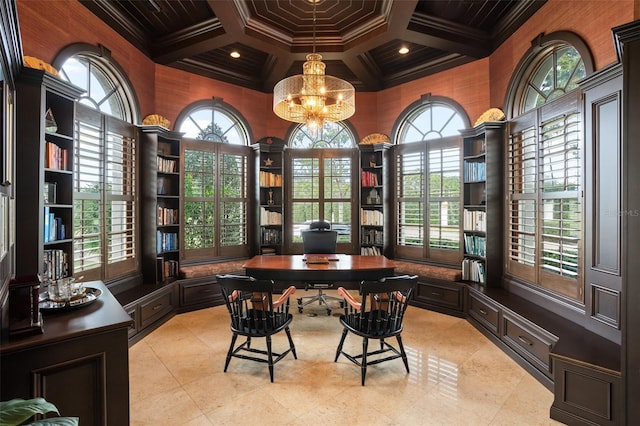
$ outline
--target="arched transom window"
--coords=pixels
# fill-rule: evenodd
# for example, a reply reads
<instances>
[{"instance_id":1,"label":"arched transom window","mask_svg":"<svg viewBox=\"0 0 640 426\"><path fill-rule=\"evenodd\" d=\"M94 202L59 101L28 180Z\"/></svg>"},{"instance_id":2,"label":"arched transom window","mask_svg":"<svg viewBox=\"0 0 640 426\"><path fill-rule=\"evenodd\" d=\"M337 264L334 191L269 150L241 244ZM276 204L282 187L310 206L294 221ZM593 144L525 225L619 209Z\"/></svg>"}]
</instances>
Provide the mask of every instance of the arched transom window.
<instances>
[{"instance_id":1,"label":"arched transom window","mask_svg":"<svg viewBox=\"0 0 640 426\"><path fill-rule=\"evenodd\" d=\"M234 112L230 110L230 107L211 105L211 102L207 102L202 105L197 105L189 109L179 117L177 123L178 131L184 133L184 137L195 139L226 143L237 145L249 145L249 136L245 126Z\"/></svg>"},{"instance_id":2,"label":"arched transom window","mask_svg":"<svg viewBox=\"0 0 640 426\"><path fill-rule=\"evenodd\" d=\"M528 111L560 97L572 91L578 87L578 81L586 77L586 71L584 63L578 51L572 46L562 43L551 46L548 52L541 57L538 62L534 62L533 67L527 78L526 87L520 106L520 114Z\"/></svg>"}]
</instances>

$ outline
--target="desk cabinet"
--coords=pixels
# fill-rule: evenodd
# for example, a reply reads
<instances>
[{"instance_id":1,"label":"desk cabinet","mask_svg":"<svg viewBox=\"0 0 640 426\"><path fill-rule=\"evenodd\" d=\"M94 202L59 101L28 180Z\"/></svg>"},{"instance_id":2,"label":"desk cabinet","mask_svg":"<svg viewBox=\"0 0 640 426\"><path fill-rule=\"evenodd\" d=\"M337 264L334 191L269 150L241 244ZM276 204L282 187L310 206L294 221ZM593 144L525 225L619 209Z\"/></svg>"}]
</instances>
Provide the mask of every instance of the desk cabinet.
<instances>
[{"instance_id":1,"label":"desk cabinet","mask_svg":"<svg viewBox=\"0 0 640 426\"><path fill-rule=\"evenodd\" d=\"M119 426L129 424L128 330L131 318L101 282L90 282L90 286L100 288L103 292L99 299L91 305L71 311L44 315L44 334L37 335L15 340L3 341L0 347L0 369L1 375L0 400L19 398L26 399L42 397L56 405L62 416L79 417L81 425L110 425Z\"/></svg>"}]
</instances>

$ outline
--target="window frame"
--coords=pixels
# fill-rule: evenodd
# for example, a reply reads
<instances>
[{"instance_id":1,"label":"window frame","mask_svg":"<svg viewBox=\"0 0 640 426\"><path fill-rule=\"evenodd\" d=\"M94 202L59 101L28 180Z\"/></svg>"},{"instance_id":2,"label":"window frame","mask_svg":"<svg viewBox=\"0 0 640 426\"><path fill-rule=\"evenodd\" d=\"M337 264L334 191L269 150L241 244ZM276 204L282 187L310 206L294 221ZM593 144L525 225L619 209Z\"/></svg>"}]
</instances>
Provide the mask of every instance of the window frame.
<instances>
[{"instance_id":1,"label":"window frame","mask_svg":"<svg viewBox=\"0 0 640 426\"><path fill-rule=\"evenodd\" d=\"M506 273L541 292L549 292L557 297L579 304L584 303L584 199L583 195L584 183L584 133L582 121L584 115L581 102L581 92L580 88L511 120L506 159L507 181L505 191L506 204L505 245ZM566 114L577 114L579 138L580 170L579 183L575 191L545 192L541 186L544 178L544 165L542 125ZM576 199L580 217L580 227L577 245L577 268L575 280L544 270L543 255L544 240L543 235L544 222L543 207L546 200ZM534 265L528 265L514 260L511 252L514 235L510 225L514 223L511 208L512 202L519 200L531 200L535 203L534 257ZM535 130L535 190L527 194L513 193L512 174L517 174L520 169L512 158L512 146L514 137L526 128Z\"/></svg>"},{"instance_id":2,"label":"window frame","mask_svg":"<svg viewBox=\"0 0 640 426\"><path fill-rule=\"evenodd\" d=\"M359 195L360 191L359 150L357 146L358 137L356 131L348 120L337 122L324 122L321 130L316 135L307 129L305 124L297 124L290 127L285 138L287 145L284 150L283 161L285 181L284 185L283 246L285 253L303 253L302 241L295 241L294 230L293 205L295 201L293 197L293 185L285 183L293 181L293 164L294 158L318 159L318 198L299 199L318 204L318 220L326 220L331 222L331 218L325 216L326 203L333 201L339 203L349 202L351 207L350 232L350 241L345 242L343 237L339 234L337 250L344 253L352 253L359 250ZM326 197L325 186L325 172L324 161L335 158L349 158L350 164L351 193L349 198L340 198ZM337 147L331 142L345 135L351 143L347 146L340 142ZM324 138L329 126L336 126L335 134L329 135L330 139ZM294 142L299 134L301 140L307 141L306 145ZM337 225L347 225L342 222L336 222Z\"/></svg>"},{"instance_id":3,"label":"window frame","mask_svg":"<svg viewBox=\"0 0 640 426\"><path fill-rule=\"evenodd\" d=\"M137 271L139 267L139 228L136 223L138 210L136 172L135 143L137 136L137 130L135 126L113 117L107 115L86 105L77 104L74 144L74 253L78 252L78 246L84 246L85 234L81 232L82 227L78 225L77 218L83 213L76 207L82 200L91 201L97 201L98 215L97 234L93 241L99 241L99 262L95 267L88 269L80 268L78 263L87 256L79 256L74 254L74 275L81 274L88 280L113 279ZM109 193L107 182L107 136L110 132L127 137L132 143L133 154L128 163L128 180L123 178L128 194L114 195ZM98 145L93 147L99 151L95 152L100 166L98 172L94 175L97 180L98 191L94 193L78 191L80 169L79 165L86 157L77 154L82 142L79 138L78 129L80 123L88 124L99 130ZM126 233L132 240L125 250L131 253L122 260L111 262L109 255L111 247L109 241L109 221L106 215L109 201L125 201L128 205L128 211L132 218L131 227ZM79 251L86 252L84 248ZM89 239L88 244L93 244Z\"/></svg>"},{"instance_id":4,"label":"window frame","mask_svg":"<svg viewBox=\"0 0 640 426\"><path fill-rule=\"evenodd\" d=\"M391 173L396 178L396 187L392 197L392 208L388 209L394 218L393 222L392 251L396 257L450 265L457 265L462 259L462 222L461 218L463 202L462 166L463 162L462 141L462 134L444 136L439 138L428 138L427 136L435 132L433 121L429 129L420 129L424 139L417 141L404 141L405 129L408 125L407 121L419 115L422 109L431 108L435 105L444 106L453 111L463 123L463 129L468 128L470 124L469 117L462 106L450 98L426 94L410 105L402 112L394 125L392 132L393 138ZM458 153L459 191L457 196L452 197L432 196L429 184L430 170L429 160L431 151L457 149ZM430 207L432 203L442 201L446 199L455 200L458 204L458 223L457 227L458 241L458 247L453 249L431 247L431 231L434 226L430 220ZM412 201L417 203L419 198L423 211L421 227L422 231L422 246L414 246L403 244L400 240L402 232L402 225L400 219L401 203ZM401 173L400 166L403 155L408 155L421 152L423 169L419 172L422 183L422 196L405 200L400 191Z\"/></svg>"},{"instance_id":5,"label":"window frame","mask_svg":"<svg viewBox=\"0 0 640 426\"><path fill-rule=\"evenodd\" d=\"M183 249L181 251L181 260L188 262L193 262L216 259L246 257L250 256L250 247L249 234L251 227L251 214L249 210L252 191L250 183L255 181L253 169L250 165L253 151L251 147L211 141L187 138L183 138L181 145L181 168L184 172L181 181L183 195L180 202L180 208L183 224L180 245ZM199 202L214 201L213 246L200 248L187 249L185 241L187 221L185 217L186 212L185 203L192 200ZM213 177L213 196L188 197L184 185L185 178L188 172L186 168L186 150L209 152L214 154ZM222 215L222 207L224 202L243 202L245 207L244 236L244 243L237 245L221 245L221 230L225 225ZM222 163L225 155L241 155L244 159L244 168L243 197L225 197L222 190Z\"/></svg>"}]
</instances>

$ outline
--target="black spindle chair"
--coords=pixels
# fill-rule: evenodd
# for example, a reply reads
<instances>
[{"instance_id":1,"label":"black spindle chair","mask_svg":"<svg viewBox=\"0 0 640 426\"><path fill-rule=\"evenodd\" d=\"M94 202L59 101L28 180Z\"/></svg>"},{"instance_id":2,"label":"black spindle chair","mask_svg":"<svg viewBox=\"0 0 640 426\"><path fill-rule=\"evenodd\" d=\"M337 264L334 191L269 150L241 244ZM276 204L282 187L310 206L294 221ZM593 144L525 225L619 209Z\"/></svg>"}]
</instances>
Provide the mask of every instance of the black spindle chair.
<instances>
[{"instance_id":1,"label":"black spindle chair","mask_svg":"<svg viewBox=\"0 0 640 426\"><path fill-rule=\"evenodd\" d=\"M291 352L296 360L297 357L289 326L292 321L292 316L289 312L289 298L296 290L293 285L288 288L274 301L273 294L274 282L270 280L257 280L252 277L237 275L217 275L217 282L220 286L231 320L232 339L227 355L224 368L225 373L232 357L240 358L268 364L270 380L274 382L274 365ZM283 352L277 353L272 351L272 335L284 330L287 336L290 347ZM265 338L267 350L259 349L251 347L251 338ZM238 336L246 336L245 341L235 346Z\"/></svg>"},{"instance_id":2,"label":"black spindle chair","mask_svg":"<svg viewBox=\"0 0 640 426\"><path fill-rule=\"evenodd\" d=\"M362 281L360 288L361 301L356 300L344 287L338 287L338 293L344 297L344 313L340 317L340 321L344 328L334 361L336 362L341 354L355 364L361 367L361 381L364 386L368 366L399 358L403 360L407 373L409 373L409 365L402 341L401 336L405 314L409 300L417 283L417 276L403 275L383 278L378 281ZM346 353L342 348L349 331L363 338L362 353L355 355ZM370 339L376 339L380 341L380 349L369 351L368 344ZM384 340L391 337L395 337L397 341L397 348Z\"/></svg>"}]
</instances>

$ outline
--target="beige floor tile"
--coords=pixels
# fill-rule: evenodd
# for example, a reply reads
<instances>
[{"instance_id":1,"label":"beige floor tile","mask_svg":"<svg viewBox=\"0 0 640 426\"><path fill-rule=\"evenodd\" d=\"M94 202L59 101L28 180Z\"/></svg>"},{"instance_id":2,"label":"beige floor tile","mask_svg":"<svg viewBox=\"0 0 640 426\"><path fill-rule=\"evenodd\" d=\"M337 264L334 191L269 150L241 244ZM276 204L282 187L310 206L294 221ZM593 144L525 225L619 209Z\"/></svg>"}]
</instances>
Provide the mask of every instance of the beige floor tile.
<instances>
[{"instance_id":1,"label":"beige floor tile","mask_svg":"<svg viewBox=\"0 0 640 426\"><path fill-rule=\"evenodd\" d=\"M334 363L335 353L342 331L339 321L340 309L336 307L328 317L324 306L308 305L301 314L297 312L294 297L292 308L294 319L290 327L299 359L290 354L274 366L275 383L270 382L266 364L233 358L225 374L223 368L231 336L227 309L223 306L177 315L130 349L130 371L131 417L133 425L283 425L546 425L559 424L549 419L549 409L553 399L552 393L539 383L465 320L413 307L409 307L403 338L410 368L409 375L400 359L371 366L367 370L366 387L360 385L360 368L342 356ZM349 334L343 349L356 353L362 348L362 339ZM286 336L282 333L273 338L274 349L278 351L288 347ZM265 347L263 339L252 343L254 347ZM379 344L371 340L370 347Z\"/></svg>"}]
</instances>

